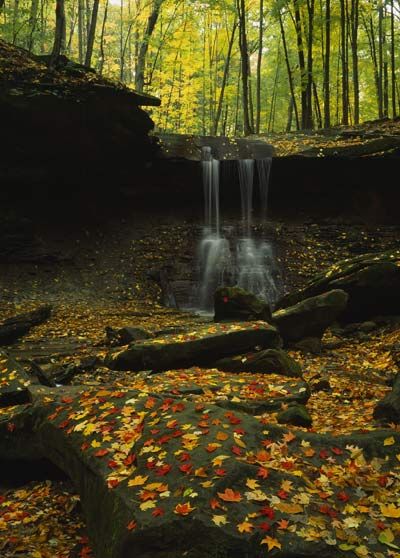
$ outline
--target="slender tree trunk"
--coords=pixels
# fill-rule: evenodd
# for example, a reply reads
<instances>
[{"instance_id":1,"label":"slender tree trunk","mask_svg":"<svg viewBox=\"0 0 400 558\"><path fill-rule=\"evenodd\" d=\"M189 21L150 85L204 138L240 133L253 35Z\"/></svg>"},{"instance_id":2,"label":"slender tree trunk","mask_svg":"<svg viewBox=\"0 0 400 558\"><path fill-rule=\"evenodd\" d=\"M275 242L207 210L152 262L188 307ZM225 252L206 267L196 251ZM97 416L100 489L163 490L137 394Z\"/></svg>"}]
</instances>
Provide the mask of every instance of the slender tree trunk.
<instances>
[{"instance_id":1,"label":"slender tree trunk","mask_svg":"<svg viewBox=\"0 0 400 558\"><path fill-rule=\"evenodd\" d=\"M27 41L27 50L31 52L34 47L34 42L37 23L38 8L39 2L38 0L32 0L30 10L28 26L29 30L29 33ZM1 11L1 6L0 9Z\"/></svg>"},{"instance_id":2,"label":"slender tree trunk","mask_svg":"<svg viewBox=\"0 0 400 558\"><path fill-rule=\"evenodd\" d=\"M49 67L53 67L56 63L58 58L63 51L65 44L65 35L66 31L65 28L66 24L65 17L65 11L64 0L56 0L56 23L55 34L52 52L49 63Z\"/></svg>"},{"instance_id":3,"label":"slender tree trunk","mask_svg":"<svg viewBox=\"0 0 400 558\"><path fill-rule=\"evenodd\" d=\"M84 0L78 0L78 39L79 57L79 61L82 65L84 61L84 53L85 49L84 42L85 44L84 38L85 34L84 25Z\"/></svg>"},{"instance_id":4,"label":"slender tree trunk","mask_svg":"<svg viewBox=\"0 0 400 558\"><path fill-rule=\"evenodd\" d=\"M242 80L242 94L243 116L244 135L247 136L254 133L251 125L250 114L249 82L249 60L246 25L246 9L245 0L236 0L238 16L239 16L239 43L241 56Z\"/></svg>"},{"instance_id":5,"label":"slender tree trunk","mask_svg":"<svg viewBox=\"0 0 400 558\"><path fill-rule=\"evenodd\" d=\"M378 61L377 53L376 49L375 34L373 25L372 16L367 23L365 17L363 17L363 22L366 34L368 38L369 47L374 70L374 79L376 91L377 106L378 110L378 114L381 114L380 91L380 83Z\"/></svg>"},{"instance_id":6,"label":"slender tree trunk","mask_svg":"<svg viewBox=\"0 0 400 558\"><path fill-rule=\"evenodd\" d=\"M324 69L324 82L323 86L324 96L324 127L329 128L331 124L330 107L330 60L331 38L331 0L326 0L325 23L325 46Z\"/></svg>"},{"instance_id":7,"label":"slender tree trunk","mask_svg":"<svg viewBox=\"0 0 400 558\"><path fill-rule=\"evenodd\" d=\"M391 80L392 114L393 119L397 116L396 97L396 71L395 48L395 27L394 22L395 18L394 9L394 0L391 0L391 15L390 19L391 27Z\"/></svg>"},{"instance_id":8,"label":"slender tree trunk","mask_svg":"<svg viewBox=\"0 0 400 558\"><path fill-rule=\"evenodd\" d=\"M86 66L90 67L91 63L92 56L95 37L97 21L99 4L99 0L94 0L92 10L91 19L88 36L85 63Z\"/></svg>"},{"instance_id":9,"label":"slender tree trunk","mask_svg":"<svg viewBox=\"0 0 400 558\"><path fill-rule=\"evenodd\" d=\"M386 29L387 13L386 4L384 7L383 33L382 47L383 51L383 94L384 114L385 118L389 116L389 81L388 68L387 45L387 38Z\"/></svg>"},{"instance_id":10,"label":"slender tree trunk","mask_svg":"<svg viewBox=\"0 0 400 558\"><path fill-rule=\"evenodd\" d=\"M19 14L19 0L14 0L13 10L12 21L12 44L15 44L17 40L18 30L19 24L18 26Z\"/></svg>"},{"instance_id":11,"label":"slender tree trunk","mask_svg":"<svg viewBox=\"0 0 400 558\"><path fill-rule=\"evenodd\" d=\"M359 16L359 0L351 0L351 31L350 35L351 39L352 64L353 90L354 94L353 98L354 106L354 124L359 124L360 117L359 96L359 81L358 58L358 38Z\"/></svg>"},{"instance_id":12,"label":"slender tree trunk","mask_svg":"<svg viewBox=\"0 0 400 558\"><path fill-rule=\"evenodd\" d=\"M235 36L237 28L237 20L235 20L229 40L228 50L227 55L225 60L224 71L222 80L221 89L218 101L217 108L214 121L213 130L213 135L217 135L219 123L221 116L223 105L226 86L229 74L231 60L234 41Z\"/></svg>"},{"instance_id":13,"label":"slender tree trunk","mask_svg":"<svg viewBox=\"0 0 400 558\"><path fill-rule=\"evenodd\" d=\"M379 118L382 118L384 115L383 90L383 72L384 74L383 65L383 28L383 6L380 2L378 9L378 51L379 73L379 84L378 95L379 103L378 101L379 109Z\"/></svg>"},{"instance_id":14,"label":"slender tree trunk","mask_svg":"<svg viewBox=\"0 0 400 558\"><path fill-rule=\"evenodd\" d=\"M303 35L299 0L294 0L295 25L297 45L299 64L301 83L301 126L303 129L307 128L308 116L307 111L308 107L307 90L307 85L308 81L305 63L305 58L303 42Z\"/></svg>"},{"instance_id":15,"label":"slender tree trunk","mask_svg":"<svg viewBox=\"0 0 400 558\"><path fill-rule=\"evenodd\" d=\"M256 133L259 134L260 132L261 106L261 73L263 50L263 41L264 19L264 0L260 0L259 11L259 39L258 50L257 63L257 67L256 96L256 126L255 124Z\"/></svg>"},{"instance_id":16,"label":"slender tree trunk","mask_svg":"<svg viewBox=\"0 0 400 558\"><path fill-rule=\"evenodd\" d=\"M347 28L346 7L345 0L340 0L341 26L341 50L342 72L342 124L347 125L349 124L349 106L348 83L348 71L347 48Z\"/></svg>"},{"instance_id":17,"label":"slender tree trunk","mask_svg":"<svg viewBox=\"0 0 400 558\"><path fill-rule=\"evenodd\" d=\"M287 46L286 36L282 18L281 10L278 10L278 16L280 27L281 37L284 50L285 61L287 70L290 90L292 103L292 108L295 113L296 125L296 129L299 130L300 128L300 123L297 104L294 85L292 72L290 64L289 54Z\"/></svg>"},{"instance_id":18,"label":"slender tree trunk","mask_svg":"<svg viewBox=\"0 0 400 558\"><path fill-rule=\"evenodd\" d=\"M314 80L312 85L313 89L313 93L315 106L315 112L317 119L317 124L318 128L322 128L322 114L320 102L319 100L317 88L315 83Z\"/></svg>"},{"instance_id":19,"label":"slender tree trunk","mask_svg":"<svg viewBox=\"0 0 400 558\"><path fill-rule=\"evenodd\" d=\"M148 51L149 46L149 42L157 22L163 0L154 0L151 13L148 19L147 24L146 30L141 43L139 51L136 69L135 82L135 87L137 91L143 91L144 87L144 76L145 70L146 58Z\"/></svg>"},{"instance_id":20,"label":"slender tree trunk","mask_svg":"<svg viewBox=\"0 0 400 558\"><path fill-rule=\"evenodd\" d=\"M313 104L312 100L313 94L313 41L314 19L315 4L314 0L307 0L308 24L307 51L307 86L306 91L307 105L307 109L305 121L305 126L308 130L313 128L313 123L312 108Z\"/></svg>"},{"instance_id":21,"label":"slender tree trunk","mask_svg":"<svg viewBox=\"0 0 400 558\"><path fill-rule=\"evenodd\" d=\"M107 19L108 13L108 6L109 0L106 0L104 11L100 40L100 51L99 64L98 71L101 76L103 71L105 58L104 45L104 38Z\"/></svg>"}]
</instances>

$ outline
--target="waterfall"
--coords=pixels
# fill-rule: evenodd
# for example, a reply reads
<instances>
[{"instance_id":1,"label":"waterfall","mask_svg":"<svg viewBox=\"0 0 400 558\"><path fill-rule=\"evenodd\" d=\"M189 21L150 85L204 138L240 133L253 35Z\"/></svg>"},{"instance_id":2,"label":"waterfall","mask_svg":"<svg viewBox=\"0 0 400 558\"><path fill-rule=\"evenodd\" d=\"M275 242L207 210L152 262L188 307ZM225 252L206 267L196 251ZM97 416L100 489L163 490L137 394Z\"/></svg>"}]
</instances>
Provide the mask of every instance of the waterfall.
<instances>
[{"instance_id":1,"label":"waterfall","mask_svg":"<svg viewBox=\"0 0 400 558\"><path fill-rule=\"evenodd\" d=\"M272 157L257 160L257 166L259 182L259 186L261 205L261 211L262 219L265 220L267 216L268 202L268 191L269 185L270 175L272 164Z\"/></svg>"},{"instance_id":2,"label":"waterfall","mask_svg":"<svg viewBox=\"0 0 400 558\"><path fill-rule=\"evenodd\" d=\"M220 222L219 207L219 172L220 162L212 157L211 148L207 147L202 147L202 169L205 206L205 225L212 231L219 235Z\"/></svg>"},{"instance_id":3,"label":"waterfall","mask_svg":"<svg viewBox=\"0 0 400 558\"><path fill-rule=\"evenodd\" d=\"M239 179L241 198L242 221L244 232L247 236L250 236L251 232L253 204L253 192L254 170L254 160L248 159L238 161Z\"/></svg>"},{"instance_id":4,"label":"waterfall","mask_svg":"<svg viewBox=\"0 0 400 558\"><path fill-rule=\"evenodd\" d=\"M198 251L198 262L200 277L197 297L199 310L209 312L213 311L213 300L216 287L224 285L237 285L253 293L272 304L278 299L279 291L277 284L278 271L272 243L263 238L252 238L255 161L251 159L239 160L237 164L240 189L242 222L241 235L235 234L234 227L221 227L220 208L220 162L212 157L211 147L202 147L202 165L205 213L203 230ZM266 218L268 199L268 185L272 158L257 161L258 181L260 190L261 212L262 219Z\"/></svg>"}]
</instances>

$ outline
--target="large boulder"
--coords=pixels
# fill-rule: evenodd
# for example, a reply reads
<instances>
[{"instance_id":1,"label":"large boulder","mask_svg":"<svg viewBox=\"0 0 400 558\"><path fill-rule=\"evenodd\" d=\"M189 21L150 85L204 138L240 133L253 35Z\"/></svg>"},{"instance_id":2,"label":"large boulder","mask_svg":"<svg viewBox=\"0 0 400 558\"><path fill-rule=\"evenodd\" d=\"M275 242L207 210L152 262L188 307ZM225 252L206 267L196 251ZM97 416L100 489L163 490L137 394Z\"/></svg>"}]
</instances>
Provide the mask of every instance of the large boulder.
<instances>
[{"instance_id":1,"label":"large boulder","mask_svg":"<svg viewBox=\"0 0 400 558\"><path fill-rule=\"evenodd\" d=\"M257 373L278 374L291 377L297 377L301 376L301 368L299 364L283 350L279 349L265 349L267 350L257 352L249 353L232 357L226 357L215 362L215 367L223 371L238 373L239 372L252 372Z\"/></svg>"},{"instance_id":2,"label":"large boulder","mask_svg":"<svg viewBox=\"0 0 400 558\"><path fill-rule=\"evenodd\" d=\"M347 322L365 321L374 316L381 315L391 315L400 314L400 250L394 250L382 253L362 255L354 258L343 260L333 266L325 273L318 275L304 288L285 296L278 304L277 308L282 309L296 304L308 298L316 296L333 289L344 290L349 296L347 307L340 317L340 321Z\"/></svg>"},{"instance_id":3,"label":"large boulder","mask_svg":"<svg viewBox=\"0 0 400 558\"><path fill-rule=\"evenodd\" d=\"M214 322L233 321L252 321L257 320L270 321L271 317L271 311L268 303L262 300L253 294L239 287L221 287L216 290L214 298L215 315Z\"/></svg>"},{"instance_id":4,"label":"large boulder","mask_svg":"<svg viewBox=\"0 0 400 558\"><path fill-rule=\"evenodd\" d=\"M342 290L333 290L323 294L303 300L293 306L278 311L273 314L273 322L277 327L285 342L291 342L298 341L302 339L315 337L320 338L328 327L342 314L346 307L348 299L347 293Z\"/></svg>"},{"instance_id":5,"label":"large boulder","mask_svg":"<svg viewBox=\"0 0 400 558\"><path fill-rule=\"evenodd\" d=\"M125 389L104 386L97 388L60 390L41 388L33 392L34 402L32 406L20 406L0 415L0 458L4 463L14 459L32 460L46 457L70 476L79 492L96 558L170 558L174 557L205 558L211 555L244 557L264 555L267 551L277 558L308 556L335 558L343 551L353 549L358 556L388 556L386 543L397 545L398 492L397 457L400 433L389 430L337 437L297 431L291 433L284 427L267 424L265 416L255 417L239 411L227 410L208 402L193 401L161 393L153 394L147 389Z\"/></svg>"},{"instance_id":6,"label":"large boulder","mask_svg":"<svg viewBox=\"0 0 400 558\"><path fill-rule=\"evenodd\" d=\"M106 365L115 370L129 370L133 371L146 370L160 371L175 368L183 368L195 365L212 363L221 358L250 351L256 347L263 348L279 348L282 343L280 336L276 328L264 322L254 322L250 324L235 323L218 325L214 324L201 327L196 330L189 330L181 334L162 336L152 339L135 342L122 351L110 353L106 359Z\"/></svg>"}]
</instances>

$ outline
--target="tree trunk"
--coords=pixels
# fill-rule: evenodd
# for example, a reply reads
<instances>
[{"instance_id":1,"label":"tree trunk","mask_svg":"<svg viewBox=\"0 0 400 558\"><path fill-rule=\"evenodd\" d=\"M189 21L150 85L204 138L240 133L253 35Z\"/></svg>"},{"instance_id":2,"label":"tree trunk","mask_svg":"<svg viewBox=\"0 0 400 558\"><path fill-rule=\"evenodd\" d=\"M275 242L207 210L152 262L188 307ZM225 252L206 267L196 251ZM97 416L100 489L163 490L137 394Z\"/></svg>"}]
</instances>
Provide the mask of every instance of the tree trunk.
<instances>
[{"instance_id":1,"label":"tree trunk","mask_svg":"<svg viewBox=\"0 0 400 558\"><path fill-rule=\"evenodd\" d=\"M96 30L97 21L99 4L99 0L94 0L92 9L91 20L88 34L87 47L85 61L86 66L90 67L91 63L92 56Z\"/></svg>"},{"instance_id":2,"label":"tree trunk","mask_svg":"<svg viewBox=\"0 0 400 558\"><path fill-rule=\"evenodd\" d=\"M56 21L55 36L53 45L53 49L51 54L49 63L49 67L53 67L56 63L58 58L63 51L65 44L66 23L65 18L65 11L64 0L56 0Z\"/></svg>"},{"instance_id":3,"label":"tree trunk","mask_svg":"<svg viewBox=\"0 0 400 558\"><path fill-rule=\"evenodd\" d=\"M98 71L101 76L103 71L104 65L105 56L104 49L104 38L107 19L108 13L108 0L106 0L104 11L104 15L102 25L100 40L100 55Z\"/></svg>"},{"instance_id":4,"label":"tree trunk","mask_svg":"<svg viewBox=\"0 0 400 558\"><path fill-rule=\"evenodd\" d=\"M308 117L307 112L307 82L308 82L305 64L305 59L303 43L303 36L299 0L294 0L295 25L297 45L301 83L301 109L302 107L301 116L301 126L304 130L307 126Z\"/></svg>"},{"instance_id":5,"label":"tree trunk","mask_svg":"<svg viewBox=\"0 0 400 558\"><path fill-rule=\"evenodd\" d=\"M135 87L137 91L141 92L144 88L144 76L147 52L148 52L149 42L157 22L163 0L154 0L151 13L148 19L145 33L143 37L139 50L135 78Z\"/></svg>"},{"instance_id":6,"label":"tree trunk","mask_svg":"<svg viewBox=\"0 0 400 558\"><path fill-rule=\"evenodd\" d=\"M254 132L252 128L250 119L249 84L249 59L246 26L246 11L245 0L236 0L239 20L239 43L241 56L242 82L242 95L243 117L243 121L244 135L247 136L253 134Z\"/></svg>"},{"instance_id":7,"label":"tree trunk","mask_svg":"<svg viewBox=\"0 0 400 558\"><path fill-rule=\"evenodd\" d=\"M229 40L228 51L225 61L224 70L220 93L213 127L213 135L217 135L218 131L219 122L221 117L223 105L226 86L229 74L231 58L235 35L237 27L237 20L235 20Z\"/></svg>"},{"instance_id":8,"label":"tree trunk","mask_svg":"<svg viewBox=\"0 0 400 558\"><path fill-rule=\"evenodd\" d=\"M261 69L262 65L263 35L264 13L264 0L260 0L259 13L259 42L258 46L257 69L256 96L256 133L259 134L260 132L261 105Z\"/></svg>"},{"instance_id":9,"label":"tree trunk","mask_svg":"<svg viewBox=\"0 0 400 558\"><path fill-rule=\"evenodd\" d=\"M379 79L378 96L379 114L379 118L382 118L384 114L383 91L383 28L383 7L380 2L378 9L378 45Z\"/></svg>"},{"instance_id":10,"label":"tree trunk","mask_svg":"<svg viewBox=\"0 0 400 558\"><path fill-rule=\"evenodd\" d=\"M79 61L82 65L84 61L84 49L85 51L84 42L85 44L84 38L85 34L84 25L84 0L78 0L78 39L79 57Z\"/></svg>"},{"instance_id":11,"label":"tree trunk","mask_svg":"<svg viewBox=\"0 0 400 558\"><path fill-rule=\"evenodd\" d=\"M307 85L306 89L307 109L304 124L306 129L313 129L313 112L312 108L313 104L313 43L314 17L315 4L314 0L307 0L308 24L307 51Z\"/></svg>"},{"instance_id":12,"label":"tree trunk","mask_svg":"<svg viewBox=\"0 0 400 558\"><path fill-rule=\"evenodd\" d=\"M390 19L391 27L391 84L392 106L392 116L394 119L397 115L396 98L396 78L395 43L395 31L394 20L395 16L394 11L394 0L391 0L391 15Z\"/></svg>"},{"instance_id":13,"label":"tree trunk","mask_svg":"<svg viewBox=\"0 0 400 558\"><path fill-rule=\"evenodd\" d=\"M354 124L359 124L360 117L359 100L359 82L358 59L358 37L359 15L359 0L351 0L351 35L350 33L351 40L352 62L353 79L354 103Z\"/></svg>"},{"instance_id":14,"label":"tree trunk","mask_svg":"<svg viewBox=\"0 0 400 558\"><path fill-rule=\"evenodd\" d=\"M346 9L345 0L340 0L341 28L341 48L342 82L342 124L347 125L349 124L349 113L348 90L348 72L347 49L347 28Z\"/></svg>"},{"instance_id":15,"label":"tree trunk","mask_svg":"<svg viewBox=\"0 0 400 558\"><path fill-rule=\"evenodd\" d=\"M37 22L38 6L39 3L38 0L32 0L31 5L28 25L29 29L29 33L27 43L27 50L31 52L34 47L34 41ZM1 5L0 8L1 10Z\"/></svg>"},{"instance_id":16,"label":"tree trunk","mask_svg":"<svg viewBox=\"0 0 400 558\"><path fill-rule=\"evenodd\" d=\"M278 10L278 16L280 27L282 41L284 50L285 60L288 76L290 90L292 103L292 107L295 113L296 125L296 129L299 130L300 128L300 123L297 104L294 85L293 78L292 70L291 69L285 31L283 24L282 17L280 10Z\"/></svg>"},{"instance_id":17,"label":"tree trunk","mask_svg":"<svg viewBox=\"0 0 400 558\"><path fill-rule=\"evenodd\" d=\"M330 0L326 0L325 25L325 47L324 70L324 83L323 87L324 93L324 127L329 128L331 124L330 107L330 60L331 38L331 9Z\"/></svg>"}]
</instances>

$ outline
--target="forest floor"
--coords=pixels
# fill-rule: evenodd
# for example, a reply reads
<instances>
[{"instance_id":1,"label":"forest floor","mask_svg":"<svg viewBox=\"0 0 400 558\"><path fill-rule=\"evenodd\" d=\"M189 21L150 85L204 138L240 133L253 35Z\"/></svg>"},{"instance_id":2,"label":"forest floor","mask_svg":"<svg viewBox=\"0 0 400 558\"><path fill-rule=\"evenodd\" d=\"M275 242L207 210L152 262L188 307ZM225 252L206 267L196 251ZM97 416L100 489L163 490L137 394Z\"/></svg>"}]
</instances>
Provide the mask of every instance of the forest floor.
<instances>
[{"instance_id":1,"label":"forest floor","mask_svg":"<svg viewBox=\"0 0 400 558\"><path fill-rule=\"evenodd\" d=\"M148 270L167 266L175 276L185 275L191 267L198 232L195 225L184 221L177 222L144 217L117 222L107 227L75 230L75 234L51 234L51 242L37 239L42 249L65 256L58 263L29 261L1 264L0 311L4 318L49 302L55 305L52 318L32 331L23 341L12 348L12 353L18 357L34 357L41 363L76 363L86 356L103 356L108 349L105 340L104 327L141 326L151 331L174 330L189 326L194 329L208 319L163 307L160 302L160 290L156 284L148 279ZM375 405L388 391L388 380L393 377L396 369L389 349L400 340L400 326L387 324L364 332L357 331L341 337L330 331L325 334L322 353L318 355L290 353L301 363L305 379L311 383L327 378L330 386L326 391L315 391L307 405L313 418L313 429L318 432L346 433L359 429L375 429L372 414ZM21 486L16 483L7 484L3 473L0 488L0 550L2 557L63 558L94 557L86 533L78 496L68 480L34 480ZM400 236L400 226L368 227L351 223L285 223L277 221L271 224L285 280L285 290L302 285L315 274L339 259L367 252L379 251L396 247ZM82 374L74 378L74 384L99 385L112 383L121 386L134 385L138 374L113 372L100 367L95 374ZM171 371L169 380L178 381L178 375ZM275 422L277 418L273 414L268 420Z\"/></svg>"}]
</instances>

